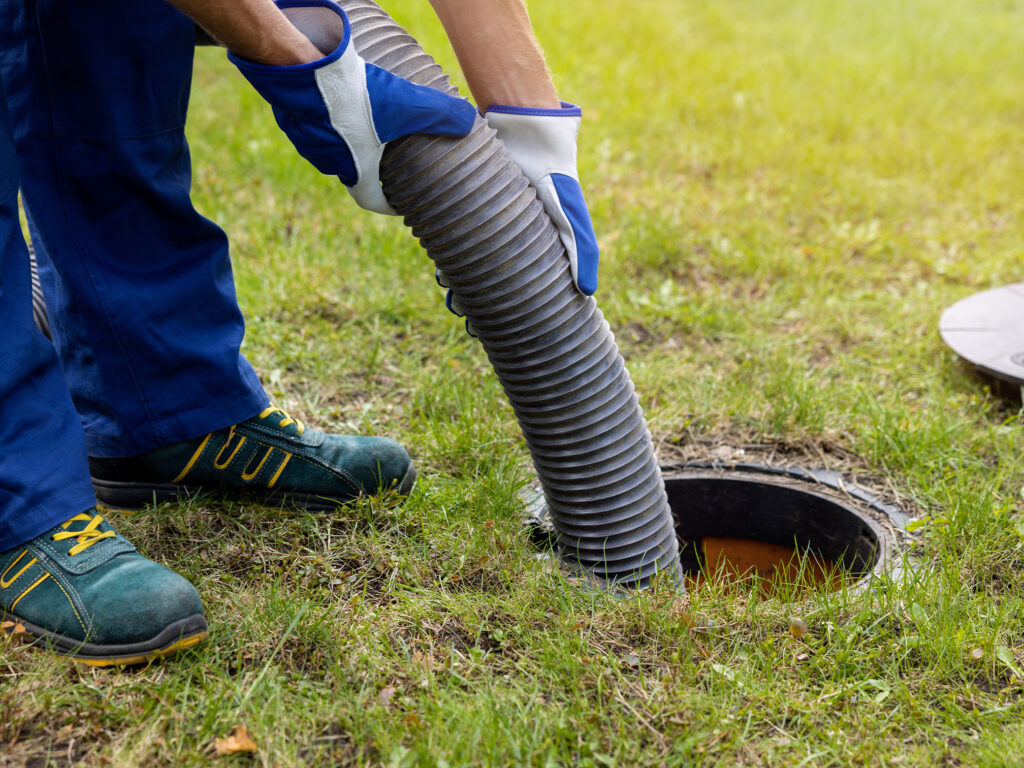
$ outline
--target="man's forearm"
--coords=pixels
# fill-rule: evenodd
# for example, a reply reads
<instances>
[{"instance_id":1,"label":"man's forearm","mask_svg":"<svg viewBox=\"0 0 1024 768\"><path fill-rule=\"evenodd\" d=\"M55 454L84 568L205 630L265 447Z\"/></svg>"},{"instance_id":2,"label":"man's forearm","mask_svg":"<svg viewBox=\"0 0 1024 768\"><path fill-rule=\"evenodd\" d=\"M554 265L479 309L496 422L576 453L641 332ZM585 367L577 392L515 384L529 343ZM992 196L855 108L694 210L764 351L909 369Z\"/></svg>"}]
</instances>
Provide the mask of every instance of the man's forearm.
<instances>
[{"instance_id":1,"label":"man's forearm","mask_svg":"<svg viewBox=\"0 0 1024 768\"><path fill-rule=\"evenodd\" d=\"M478 108L483 111L493 104L532 107L559 107L559 101L542 53L535 39L523 0L429 0L449 37Z\"/></svg>"},{"instance_id":2,"label":"man's forearm","mask_svg":"<svg viewBox=\"0 0 1024 768\"><path fill-rule=\"evenodd\" d=\"M324 55L284 15L271 0L168 0L176 7L191 17L216 39L239 57L258 63L272 65L293 65L317 60Z\"/></svg>"},{"instance_id":3,"label":"man's forearm","mask_svg":"<svg viewBox=\"0 0 1024 768\"><path fill-rule=\"evenodd\" d=\"M492 104L537 107L557 107L559 103L550 75L534 36L523 0L430 0L450 39L478 107L484 110ZM195 20L216 39L240 57L257 63L279 65L301 64L318 59L323 55L285 16L270 0L168 0L175 6Z\"/></svg>"}]
</instances>

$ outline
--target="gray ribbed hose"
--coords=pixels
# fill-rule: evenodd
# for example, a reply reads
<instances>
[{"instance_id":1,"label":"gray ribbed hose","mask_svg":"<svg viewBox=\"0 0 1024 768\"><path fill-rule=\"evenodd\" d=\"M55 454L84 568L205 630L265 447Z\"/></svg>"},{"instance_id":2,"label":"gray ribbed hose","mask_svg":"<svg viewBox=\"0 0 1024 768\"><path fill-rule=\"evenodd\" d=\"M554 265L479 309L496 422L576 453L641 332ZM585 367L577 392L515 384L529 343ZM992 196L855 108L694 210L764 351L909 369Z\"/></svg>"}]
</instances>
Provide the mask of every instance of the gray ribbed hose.
<instances>
[{"instance_id":1,"label":"gray ribbed hose","mask_svg":"<svg viewBox=\"0 0 1024 768\"><path fill-rule=\"evenodd\" d=\"M444 273L508 396L531 452L562 551L607 582L643 588L661 571L678 584L683 583L674 526L649 433L631 381L608 325L593 298L584 297L574 288L559 238L529 184L480 117L469 137L459 140L414 135L387 145L380 175L387 198ZM368 61L419 84L457 94L444 72L412 37L371 0L339 0L350 18L357 51Z\"/></svg>"}]
</instances>

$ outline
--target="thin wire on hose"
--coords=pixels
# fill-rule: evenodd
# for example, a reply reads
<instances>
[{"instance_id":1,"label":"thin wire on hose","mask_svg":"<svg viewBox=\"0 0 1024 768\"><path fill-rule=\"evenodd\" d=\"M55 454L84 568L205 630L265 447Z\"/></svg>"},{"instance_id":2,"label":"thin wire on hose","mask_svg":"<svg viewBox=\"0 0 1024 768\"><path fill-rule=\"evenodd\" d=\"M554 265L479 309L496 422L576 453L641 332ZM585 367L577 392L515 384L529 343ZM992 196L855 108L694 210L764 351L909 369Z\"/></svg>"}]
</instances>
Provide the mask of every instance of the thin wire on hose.
<instances>
[{"instance_id":1,"label":"thin wire on hose","mask_svg":"<svg viewBox=\"0 0 1024 768\"><path fill-rule=\"evenodd\" d=\"M34 323L47 338L52 338L45 301L38 272L38 265L33 245L29 239L27 243L30 258L31 280L31 294L33 317Z\"/></svg>"}]
</instances>

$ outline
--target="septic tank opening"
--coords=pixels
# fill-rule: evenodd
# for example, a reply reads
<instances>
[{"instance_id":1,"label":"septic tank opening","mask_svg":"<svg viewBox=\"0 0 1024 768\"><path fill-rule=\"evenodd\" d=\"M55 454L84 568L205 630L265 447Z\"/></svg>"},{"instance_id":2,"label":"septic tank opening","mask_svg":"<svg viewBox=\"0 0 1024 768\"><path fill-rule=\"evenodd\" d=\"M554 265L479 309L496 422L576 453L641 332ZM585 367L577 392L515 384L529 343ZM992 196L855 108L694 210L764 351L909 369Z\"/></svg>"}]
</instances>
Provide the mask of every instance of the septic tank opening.
<instances>
[{"instance_id":1,"label":"septic tank opening","mask_svg":"<svg viewBox=\"0 0 1024 768\"><path fill-rule=\"evenodd\" d=\"M752 464L697 463L662 467L669 506L673 514L680 551L680 563L690 589L706 581L747 587L755 580L764 593L811 589L831 591L865 585L873 575L891 570L896 546L896 530L904 528L907 519L900 510L831 471ZM531 508L529 522L534 526L535 536L557 546L557 532L551 528L542 496Z\"/></svg>"},{"instance_id":2,"label":"septic tank opening","mask_svg":"<svg viewBox=\"0 0 1024 768\"><path fill-rule=\"evenodd\" d=\"M796 478L745 471L682 469L665 471L665 485L680 545L680 562L691 583L705 580L728 581L757 579L763 588L816 587L835 590L862 581L889 559L889 533L871 516L857 509L857 500L811 487Z\"/></svg>"}]
</instances>

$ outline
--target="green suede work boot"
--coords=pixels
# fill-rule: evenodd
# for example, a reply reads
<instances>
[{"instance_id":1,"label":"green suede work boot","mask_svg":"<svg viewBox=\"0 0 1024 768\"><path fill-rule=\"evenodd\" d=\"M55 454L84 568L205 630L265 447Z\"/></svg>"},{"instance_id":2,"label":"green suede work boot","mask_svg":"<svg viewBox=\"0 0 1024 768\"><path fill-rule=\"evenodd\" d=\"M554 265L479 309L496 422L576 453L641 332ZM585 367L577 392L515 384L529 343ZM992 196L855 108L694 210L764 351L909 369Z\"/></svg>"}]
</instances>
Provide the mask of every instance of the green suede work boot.
<instances>
[{"instance_id":1,"label":"green suede work boot","mask_svg":"<svg viewBox=\"0 0 1024 768\"><path fill-rule=\"evenodd\" d=\"M200 598L194 587L180 575L143 557L92 508L32 540L0 554L0 625L5 632L93 666L139 664L199 644L208 634Z\"/></svg>"},{"instance_id":2,"label":"green suede work boot","mask_svg":"<svg viewBox=\"0 0 1024 768\"><path fill-rule=\"evenodd\" d=\"M90 459L90 468L97 497L105 507L133 511L155 502L170 501L210 492L239 496L264 504L327 512L360 497L391 490L407 496L414 484L417 472L406 450L395 441L380 437L332 435L310 429L271 404L256 417L195 439L163 447L138 456L119 459Z\"/></svg>"}]
</instances>

